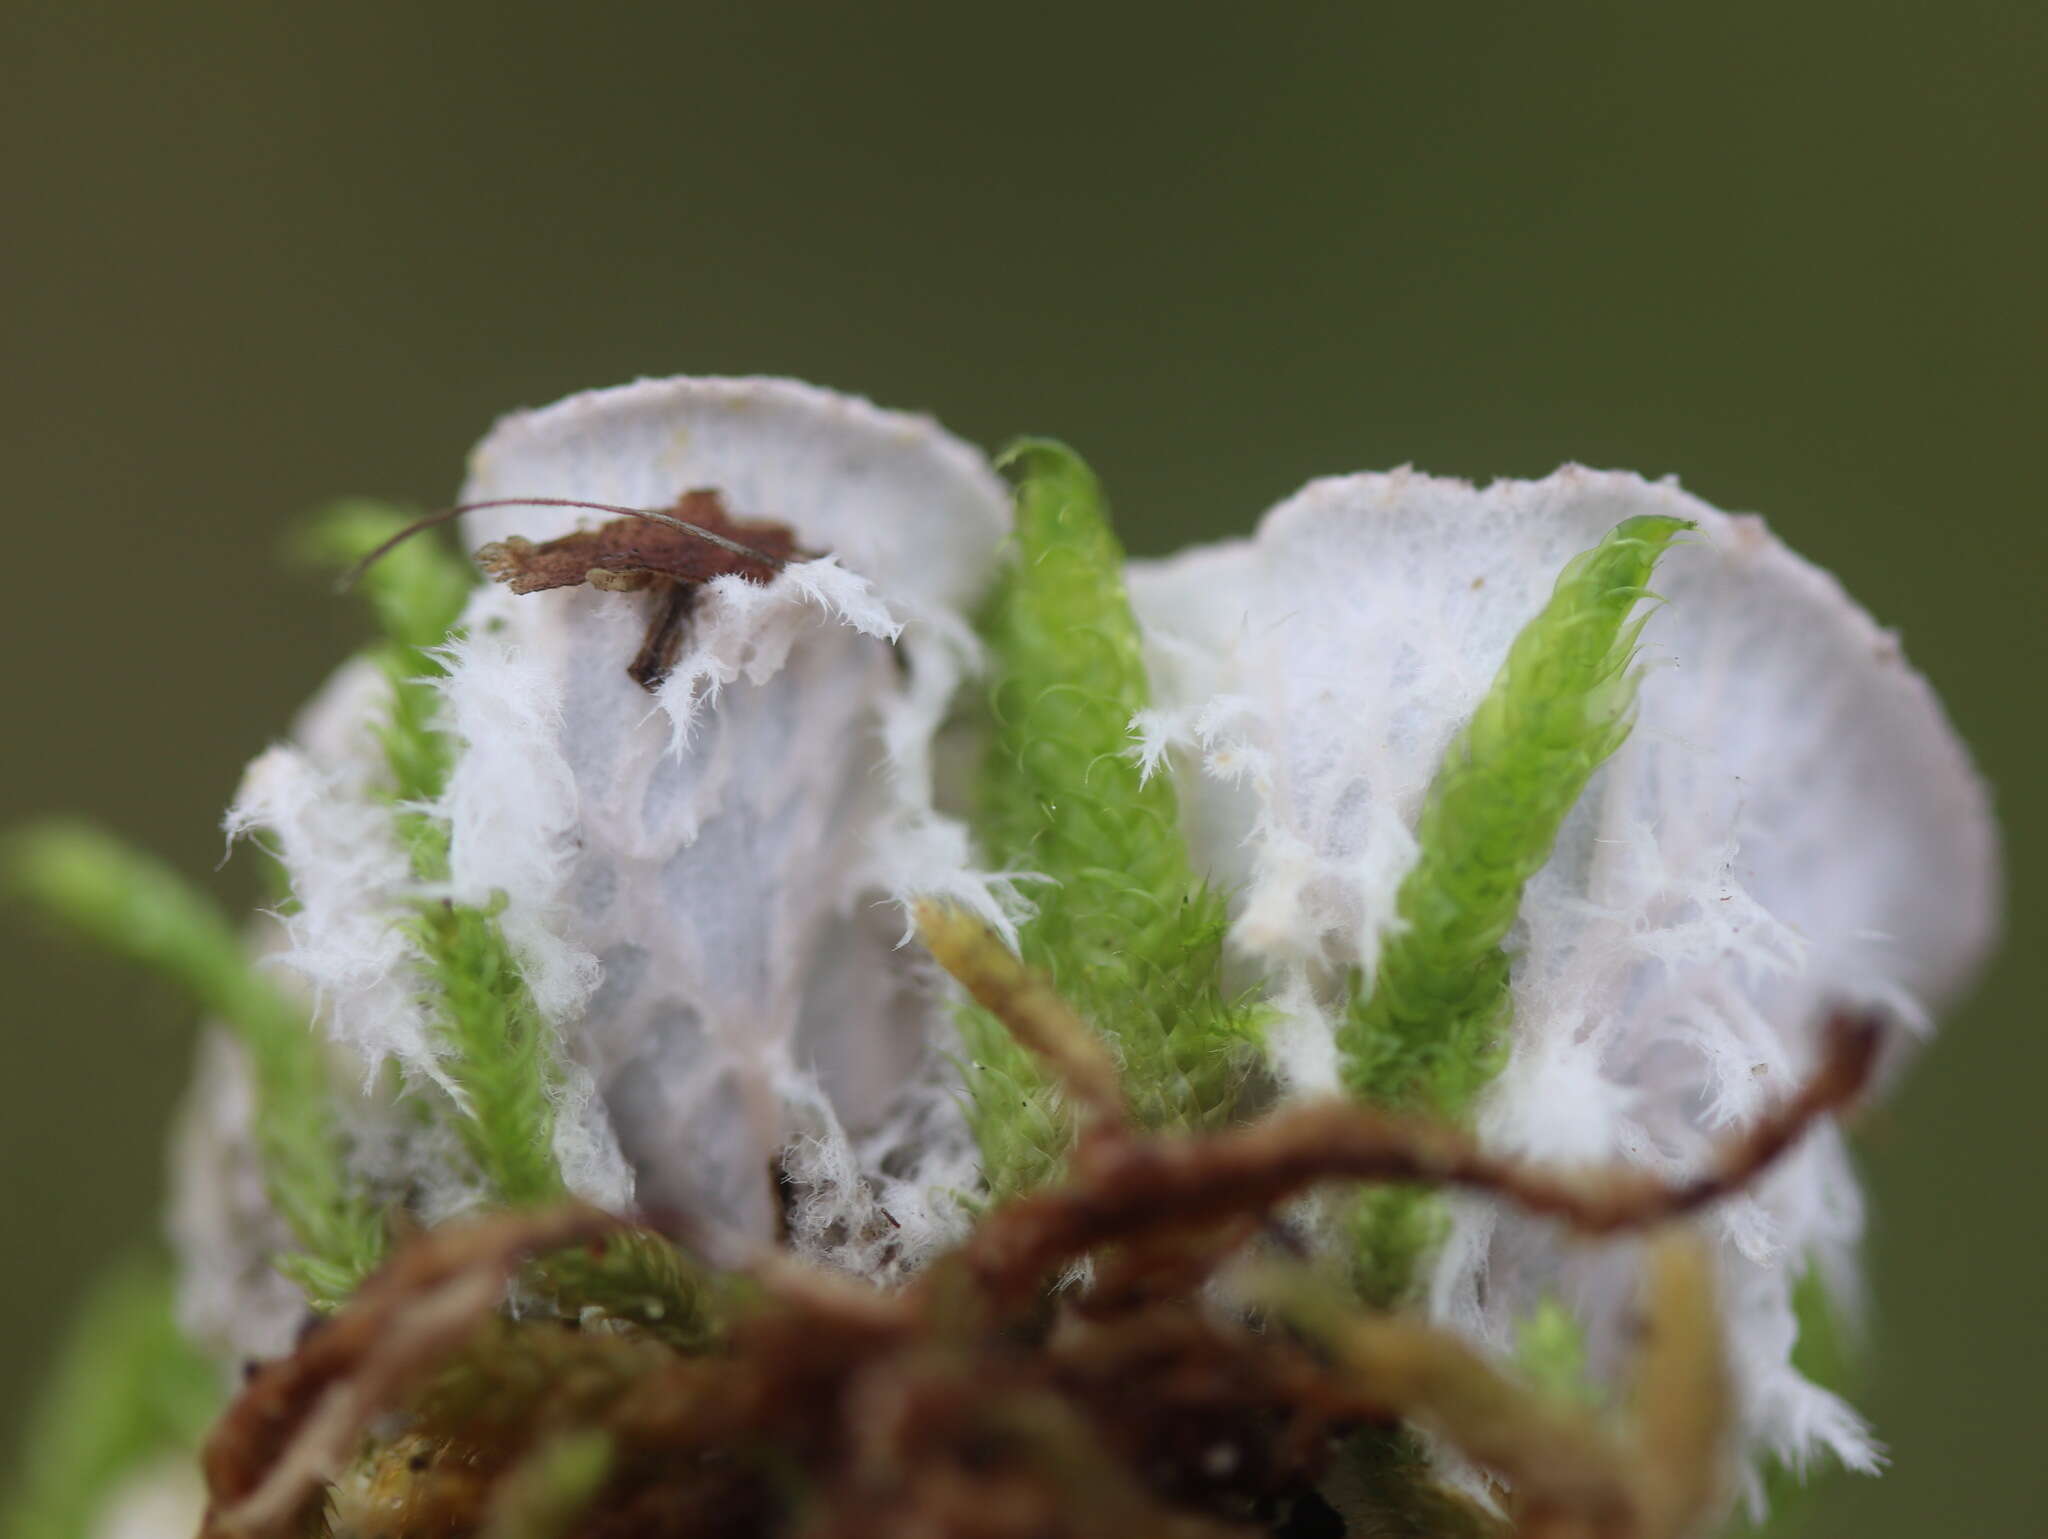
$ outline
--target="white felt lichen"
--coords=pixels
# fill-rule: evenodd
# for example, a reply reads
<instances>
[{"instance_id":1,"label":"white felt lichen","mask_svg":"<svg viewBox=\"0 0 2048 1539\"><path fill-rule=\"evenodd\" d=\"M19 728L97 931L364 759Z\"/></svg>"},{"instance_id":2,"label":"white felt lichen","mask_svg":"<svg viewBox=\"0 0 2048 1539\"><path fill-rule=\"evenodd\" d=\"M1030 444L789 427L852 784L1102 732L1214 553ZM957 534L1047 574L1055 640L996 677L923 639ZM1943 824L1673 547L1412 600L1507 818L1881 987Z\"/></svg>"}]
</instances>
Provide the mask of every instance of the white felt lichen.
<instances>
[{"instance_id":1,"label":"white felt lichen","mask_svg":"<svg viewBox=\"0 0 2048 1539\"><path fill-rule=\"evenodd\" d=\"M1695 524L1659 567L1634 733L1590 784L1523 898L1513 960L1511 1057L1477 1112L1481 1135L1501 1149L1557 1162L1621 1159L1676 1175L1698 1168L1712 1136L1753 1117L1811 1067L1824 1014L1834 1005L1875 1004L1916 1027L1947 1001L1980 961L1995 925L1997 853L1983 790L1926 684L1833 580L1790 553L1755 518L1726 516L1668 484L1571 468L1540 482L1474 486L1405 472L1319 481L1269 515L1254 538L1135 567L1131 593L1151 649L1158 704L1141 726L1146 751L1179 764L1190 839L1235 891L1233 937L1241 957L1288 1007L1281 1069L1304 1088L1327 1087L1336 1075L1331 1026L1345 967L1370 966L1396 923L1394 896L1414 855L1413 820L1440 759L1564 563L1628 517L1663 514ZM1837 1134L1811 1138L1759 1187L1712 1212L1745 1418L1756 1445L1798 1462L1823 1445L1856 1467L1876 1457L1859 1420L1791 1367L1793 1286L1809 1267L1846 1282L1860 1225L1860 1195ZM1519 1318L1555 1295L1586 1325L1596 1365L1616 1362L1627 1334L1634 1262L1623 1250L1573 1245L1549 1226L1467 1200L1429 1279L1432 1313L1503 1351Z\"/></svg>"},{"instance_id":2,"label":"white felt lichen","mask_svg":"<svg viewBox=\"0 0 2048 1539\"><path fill-rule=\"evenodd\" d=\"M557 1053L553 1150L568 1189L604 1206L687 1216L721 1257L748 1255L779 1233L774 1167L785 1151L795 1234L822 1254L896 1270L959 1232L975 1168L943 1049L948 1005L920 954L904 948L903 894L942 894L1007 927L1009 886L974 869L966 828L935 810L933 739L977 653L967 611L983 590L1006 524L1006 495L982 456L925 421L791 382L673 380L596 393L503 421L475 453L465 499L566 496L660 508L690 488L715 487L738 516L786 523L807 552L766 586L718 578L699 594L678 662L657 695L626 676L647 617L639 602L590 588L523 596L481 587L442 654L438 723L456 756L427 814L447 843L446 880L422 882L401 839L379 749L391 691L375 669L352 664L307 712L293 737L252 764L228 827L271 848L291 885L274 967L300 987L334 1049L356 1180L443 1218L484 1201L482 1178L428 1119L392 1114L387 1069L465 1102L427 1004L435 985L413 921L423 900L492 912ZM178 1162L189 1315L216 1341L250 1354L277 1350L278 1312L238 1310L233 1278L262 1277L279 1232L231 1201L221 1165L250 1157L230 1065L203 1074ZM470 547L514 533L540 541L594 519L573 511L524 506L473 513L463 533Z\"/></svg>"},{"instance_id":3,"label":"white felt lichen","mask_svg":"<svg viewBox=\"0 0 2048 1539\"><path fill-rule=\"evenodd\" d=\"M964 611L980 594L1005 525L1005 495L981 457L925 422L786 382L667 381L593 394L502 423L475 454L464 500L554 495L660 508L691 488L716 488L736 515L788 524L802 549L828 552L760 586L732 577L713 580L697 601L680 661L653 698L625 674L645 613L614 595L586 588L522 597L485 590L467 618L476 650L458 656L445 691L472 755L501 755L509 772L455 776L447 803L458 884L476 867L475 890L506 893L505 925L532 970L571 974L591 958L604 979L575 1023L574 1052L594 1072L647 1205L689 1211L754 1244L776 1233L771 1156L794 1135L869 1140L886 1131L929 1052L942 1007L900 942L904 920L888 905L907 888L944 890L1001 916L988 884L966 868L967 840L934 812L929 745L969 656ZM513 507L472 514L467 538L548 537L575 527L577 513ZM538 731L492 701L546 702Z\"/></svg>"},{"instance_id":4,"label":"white felt lichen","mask_svg":"<svg viewBox=\"0 0 2048 1539\"><path fill-rule=\"evenodd\" d=\"M568 1188L607 1205L686 1215L724 1260L786 1237L815 1258L892 1281L960 1233L978 1173L953 1074L951 1002L904 936L903 900L947 897L1010 934L1025 905L975 848L938 745L978 654L970 618L994 575L1009 519L1006 493L981 455L925 422L787 381L674 379L594 393L503 421L474 455L465 499L569 498L654 509L712 487L738 517L777 519L811 552L763 585L724 576L699 595L676 667L654 695L627 676L647 610L612 591L478 589L444 658L439 723L456 756L426 814L446 841L446 881L423 886L396 829L375 746L387 685L348 673L288 744L253 765L232 823L267 838L292 882L280 953L335 1045L354 1162L367 1184L439 1216L479 1199L460 1152L393 1110L384 1068L461 1098L423 1002L423 959L408 917L438 898L492 914L560 1060L553 1148ZM1505 1065L1473 1108L1479 1134L1497 1148L1550 1161L1622 1160L1678 1175L1800 1079L1831 1005L1874 1005L1917 1029L1968 979L1996 925L1996 845L1983 791L1926 685L1840 589L1749 518L1727 517L1666 483L1569 468L1544 481L1478 488L1404 472L1317 482L1269 515L1255 536L1128 569L1152 700L1131 722L1133 755L1175 782L1194 871L1228 894L1230 986L1263 1000L1265 1053L1283 1093L1332 1090L1344 1076L1337 1019L1401 931L1398 891L1419 857L1417 818L1440 764L1567 562L1628 519L1654 515L1694 526L1661 560L1634 729L1579 796L1518 908ZM1794 1285L1811 1269L1851 1288L1861 1200L1838 1134L1823 1130L1755 1188L1710 1212L1749 1447L1796 1463L1822 1448L1866 1466L1875 1447L1853 1412L1792 1368ZM1624 1354L1636 1271L1628 1246L1586 1247L1481 1201L1460 1201L1419 1285L1431 1314L1502 1354L1533 1310L1560 1303L1583 1327L1596 1373ZM188 1316L239 1350L272 1350L283 1323L250 1250L278 1242L257 1188L223 1173L246 1153L231 1064L202 1087L187 1134L180 1226L188 1241ZM471 513L465 543L558 536L602 516L523 504Z\"/></svg>"}]
</instances>

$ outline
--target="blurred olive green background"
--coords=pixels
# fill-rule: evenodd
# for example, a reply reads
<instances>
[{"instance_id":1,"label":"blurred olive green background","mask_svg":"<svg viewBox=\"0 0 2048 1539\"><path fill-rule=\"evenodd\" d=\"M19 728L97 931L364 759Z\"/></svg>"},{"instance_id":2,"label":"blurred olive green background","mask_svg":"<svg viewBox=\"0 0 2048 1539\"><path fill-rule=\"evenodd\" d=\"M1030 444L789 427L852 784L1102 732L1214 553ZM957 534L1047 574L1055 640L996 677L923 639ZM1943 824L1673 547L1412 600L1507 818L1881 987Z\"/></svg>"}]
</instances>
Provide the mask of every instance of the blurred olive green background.
<instances>
[{"instance_id":1,"label":"blurred olive green background","mask_svg":"<svg viewBox=\"0 0 2048 1539\"><path fill-rule=\"evenodd\" d=\"M470 442L498 411L650 372L785 372L921 408L987 444L1024 429L1065 435L1096 460L1141 551L1235 530L1310 474L1404 463L1476 477L1543 473L1564 459L1672 473L1723 507L1759 510L1905 635L2001 791L2017 884L2006 961L1896 1101L1866 1123L1882 1360L1867 1403L1896 1452L1894 1475L1838 1486L1820 1532L1864 1536L2036 1532L2044 1483L2040 1139L2048 1114L2040 893L2044 539L2036 455L2044 402L2048 11L2036 3L1284 5L1203 12L1166 6L358 4L349 7L14 3L0 13L6 602L6 814L87 809L244 903L247 861L214 875L217 815L242 765L353 642L356 616L273 559L292 518L336 492L445 500ZM0 1422L9 1422L80 1280L153 1226L161 1128L183 1077L190 1023L162 993L8 919Z\"/></svg>"}]
</instances>

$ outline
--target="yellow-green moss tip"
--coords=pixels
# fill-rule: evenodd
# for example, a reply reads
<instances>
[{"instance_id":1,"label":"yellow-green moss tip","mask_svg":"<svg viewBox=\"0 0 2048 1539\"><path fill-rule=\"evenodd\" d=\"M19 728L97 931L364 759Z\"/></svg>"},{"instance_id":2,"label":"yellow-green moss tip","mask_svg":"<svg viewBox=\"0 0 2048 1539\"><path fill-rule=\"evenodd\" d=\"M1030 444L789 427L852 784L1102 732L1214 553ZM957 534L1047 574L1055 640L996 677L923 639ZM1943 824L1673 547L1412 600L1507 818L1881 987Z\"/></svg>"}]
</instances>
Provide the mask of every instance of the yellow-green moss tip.
<instances>
[{"instance_id":1,"label":"yellow-green moss tip","mask_svg":"<svg viewBox=\"0 0 2048 1539\"><path fill-rule=\"evenodd\" d=\"M1577 1320L1556 1298L1547 1295L1516 1324L1513 1360L1522 1379L1560 1402L1596 1409L1604 1399L1600 1387L1590 1374L1584 1332Z\"/></svg>"}]
</instances>

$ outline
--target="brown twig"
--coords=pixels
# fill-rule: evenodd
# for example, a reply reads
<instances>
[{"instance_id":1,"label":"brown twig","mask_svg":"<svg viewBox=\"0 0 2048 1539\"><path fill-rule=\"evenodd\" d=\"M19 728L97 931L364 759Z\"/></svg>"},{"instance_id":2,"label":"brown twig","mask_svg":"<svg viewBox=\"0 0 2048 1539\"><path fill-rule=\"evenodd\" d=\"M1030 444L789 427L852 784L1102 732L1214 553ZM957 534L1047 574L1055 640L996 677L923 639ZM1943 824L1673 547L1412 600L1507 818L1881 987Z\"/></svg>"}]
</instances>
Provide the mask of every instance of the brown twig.
<instances>
[{"instance_id":1,"label":"brown twig","mask_svg":"<svg viewBox=\"0 0 2048 1539\"><path fill-rule=\"evenodd\" d=\"M919 938L940 964L979 1003L997 1017L1018 1042L1046 1062L1074 1102L1087 1110L1103 1128L1124 1126L1128 1116L1118 1068L1107 1046L1075 1013L1044 974L1025 965L988 926L958 907L924 900L913 909Z\"/></svg>"},{"instance_id":2,"label":"brown twig","mask_svg":"<svg viewBox=\"0 0 2048 1539\"><path fill-rule=\"evenodd\" d=\"M1793 1097L1726 1143L1704 1173L1673 1184L1634 1168L1549 1169L1487 1152L1465 1131L1446 1124L1382 1115L1347 1102L1325 1101L1285 1109L1247 1128L1200 1139L1132 1136L1097 1140L1078 1149L1071 1183L1014 1202L983 1222L963 1248L967 1263L993 1295L1028 1295L1052 1269L1097 1247L1264 1210L1318 1182L1343 1179L1485 1190L1593 1236L1638 1227L1691 1212L1749 1183L1822 1116L1852 1100L1868 1080L1881 1033L1876 1021L1843 1014L1828 1024L1820 1068Z\"/></svg>"}]
</instances>

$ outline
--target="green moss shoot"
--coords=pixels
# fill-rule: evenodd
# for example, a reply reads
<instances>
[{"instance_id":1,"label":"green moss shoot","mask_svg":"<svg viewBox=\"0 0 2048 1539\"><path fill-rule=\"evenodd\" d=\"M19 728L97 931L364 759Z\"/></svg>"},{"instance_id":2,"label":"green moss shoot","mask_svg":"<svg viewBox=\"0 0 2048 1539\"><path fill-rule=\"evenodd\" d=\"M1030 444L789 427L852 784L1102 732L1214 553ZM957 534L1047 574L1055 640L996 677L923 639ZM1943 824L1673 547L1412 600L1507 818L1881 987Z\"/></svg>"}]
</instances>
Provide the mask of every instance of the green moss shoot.
<instances>
[{"instance_id":1,"label":"green moss shoot","mask_svg":"<svg viewBox=\"0 0 2048 1539\"><path fill-rule=\"evenodd\" d=\"M1627 737L1637 680L1631 664L1643 619L1634 617L1656 562L1687 523L1650 515L1627 520L1564 567L1543 610L1523 627L1475 714L1449 747L1427 794L1416 832L1420 853L1395 896L1401 926L1384 948L1369 987L1355 990L1337 1031L1344 1084L1351 1094L1375 1106L1460 1118L1505 1061L1511 959L1501 943L1517 916L1524 885L1550 855L1557 833L1591 776ZM1410 1191L1373 1193L1358 1208L1358 1264L1367 1295L1385 1303L1399 1296L1438 1231L1436 1204Z\"/></svg>"},{"instance_id":2,"label":"green moss shoot","mask_svg":"<svg viewBox=\"0 0 2048 1539\"><path fill-rule=\"evenodd\" d=\"M277 1262L321 1304L344 1299L382 1257L382 1224L345 1183L345 1143L329 1099L330 1083L323 1047L302 1010L256 968L244 938L220 908L165 866L91 827L67 821L34 825L13 838L7 862L13 885L23 898L106 950L160 974L178 984L201 1010L227 1024L243 1047L254 1087L254 1133L270 1198L303 1250Z\"/></svg>"},{"instance_id":3,"label":"green moss shoot","mask_svg":"<svg viewBox=\"0 0 2048 1539\"><path fill-rule=\"evenodd\" d=\"M980 783L977 831L992 862L1042 878L1029 889L1037 910L1020 932L1023 958L1050 973L1060 991L1109 1042L1120 1061L1134 1117L1158 1129L1215 1127L1235 1111L1251 1055L1252 1013L1223 993L1218 966L1225 925L1223 898L1195 874L1180 830L1175 792L1165 773L1146 778L1131 755L1131 718L1150 700L1138 633L1122 581L1123 557L1095 477L1073 451L1048 440L1028 440L1011 449L1003 462L1018 480L1014 549L981 625L992 659L992 742ZM991 1191L998 1198L1048 1180L1063 1158L1069 1129L1036 1063L984 1012L969 1010L965 1018L974 1119Z\"/></svg>"}]
</instances>

